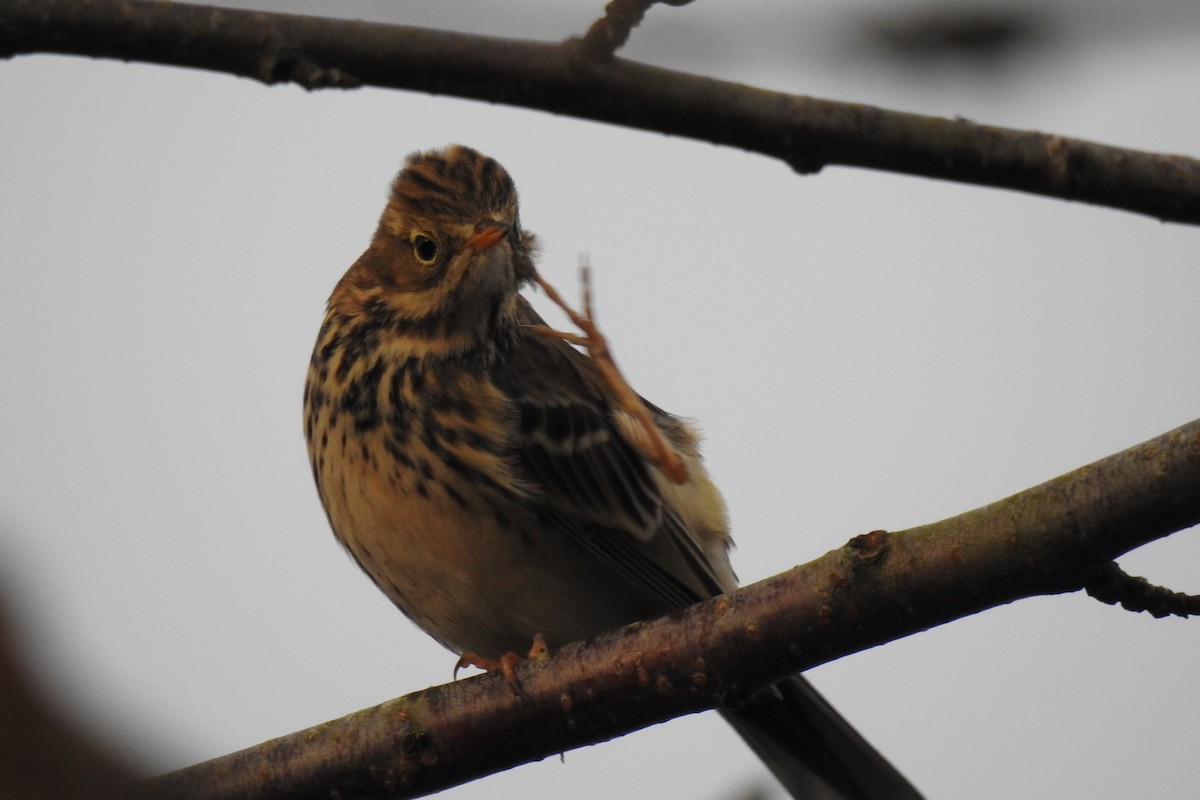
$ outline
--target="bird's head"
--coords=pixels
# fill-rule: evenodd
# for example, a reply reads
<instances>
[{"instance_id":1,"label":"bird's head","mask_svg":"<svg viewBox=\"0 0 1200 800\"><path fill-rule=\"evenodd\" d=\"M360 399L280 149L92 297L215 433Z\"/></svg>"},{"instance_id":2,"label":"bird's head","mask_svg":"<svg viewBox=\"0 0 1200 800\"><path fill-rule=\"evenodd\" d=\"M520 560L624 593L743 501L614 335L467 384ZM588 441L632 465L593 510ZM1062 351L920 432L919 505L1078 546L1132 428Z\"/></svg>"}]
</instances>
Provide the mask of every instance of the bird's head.
<instances>
[{"instance_id":1,"label":"bird's head","mask_svg":"<svg viewBox=\"0 0 1200 800\"><path fill-rule=\"evenodd\" d=\"M352 314L357 310L386 311L390 318L407 330L439 339L453 349L471 346L491 334L514 314L519 289L536 274L533 265L534 237L520 228L516 188L510 176L498 162L467 147L455 145L440 151L417 152L409 157L393 183L390 197L369 248L348 272L329 302Z\"/></svg>"}]
</instances>

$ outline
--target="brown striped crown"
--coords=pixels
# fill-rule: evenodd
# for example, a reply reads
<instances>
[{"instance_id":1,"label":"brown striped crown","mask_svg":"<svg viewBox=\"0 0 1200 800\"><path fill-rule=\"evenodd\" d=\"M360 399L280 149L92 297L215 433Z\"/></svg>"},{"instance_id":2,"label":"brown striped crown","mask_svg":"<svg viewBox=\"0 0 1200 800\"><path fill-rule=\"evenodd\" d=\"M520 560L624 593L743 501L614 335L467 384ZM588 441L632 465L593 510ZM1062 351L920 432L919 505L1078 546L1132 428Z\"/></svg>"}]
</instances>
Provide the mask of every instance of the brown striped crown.
<instances>
[{"instance_id":1,"label":"brown striped crown","mask_svg":"<svg viewBox=\"0 0 1200 800\"><path fill-rule=\"evenodd\" d=\"M330 315L357 318L366 315L387 318L397 332L436 341L455 351L492 337L498 325L512 320L520 287L535 275L532 258L534 238L520 229L516 189L508 172L497 162L468 147L454 145L440 151L418 152L410 155L392 185L391 194L370 247L348 271L330 299ZM471 238L485 230L502 231L503 236L481 245Z\"/></svg>"},{"instance_id":2,"label":"brown striped crown","mask_svg":"<svg viewBox=\"0 0 1200 800\"><path fill-rule=\"evenodd\" d=\"M495 160L465 146L453 145L442 151L417 152L410 155L393 183L388 211L405 217L450 220L501 218L511 211L515 219L517 195L514 183L505 169Z\"/></svg>"}]
</instances>

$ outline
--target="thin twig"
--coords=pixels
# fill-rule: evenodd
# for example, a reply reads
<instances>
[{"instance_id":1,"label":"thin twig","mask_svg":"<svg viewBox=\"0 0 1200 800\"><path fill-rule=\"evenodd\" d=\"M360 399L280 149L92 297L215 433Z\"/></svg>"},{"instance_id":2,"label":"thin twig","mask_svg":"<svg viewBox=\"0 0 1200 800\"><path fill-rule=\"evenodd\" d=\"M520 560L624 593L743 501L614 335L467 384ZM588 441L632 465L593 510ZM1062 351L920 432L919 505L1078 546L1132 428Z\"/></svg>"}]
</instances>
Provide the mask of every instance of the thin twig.
<instances>
[{"instance_id":1,"label":"thin twig","mask_svg":"<svg viewBox=\"0 0 1200 800\"><path fill-rule=\"evenodd\" d=\"M578 42L579 50L585 57L599 61L610 59L615 52L625 45L633 28L640 24L649 7L657 3L665 5L680 6L689 4L693 0L612 0L605 6L605 15L593 23L587 32Z\"/></svg>"},{"instance_id":2,"label":"thin twig","mask_svg":"<svg viewBox=\"0 0 1200 800\"><path fill-rule=\"evenodd\" d=\"M656 0L612 0L606 5L604 16L594 22L579 42L579 50L585 57L600 61L611 58L616 50L624 46L633 28L640 23L647 9L654 4Z\"/></svg>"},{"instance_id":3,"label":"thin twig","mask_svg":"<svg viewBox=\"0 0 1200 800\"><path fill-rule=\"evenodd\" d=\"M1186 617L1200 615L1200 596L1188 594L1153 584L1144 578L1129 575L1116 562L1110 562L1102 566L1085 586L1088 595L1107 604L1116 605L1133 612L1147 612L1156 618L1171 616Z\"/></svg>"}]
</instances>

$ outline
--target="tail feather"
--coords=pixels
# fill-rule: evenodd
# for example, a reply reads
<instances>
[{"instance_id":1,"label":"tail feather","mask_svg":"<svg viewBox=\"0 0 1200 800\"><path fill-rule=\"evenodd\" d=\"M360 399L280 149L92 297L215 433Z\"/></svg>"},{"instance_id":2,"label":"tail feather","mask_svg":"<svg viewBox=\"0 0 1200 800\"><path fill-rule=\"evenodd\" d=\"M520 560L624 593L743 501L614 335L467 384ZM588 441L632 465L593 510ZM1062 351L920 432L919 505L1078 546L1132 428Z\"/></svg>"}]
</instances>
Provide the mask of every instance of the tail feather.
<instances>
[{"instance_id":1,"label":"tail feather","mask_svg":"<svg viewBox=\"0 0 1200 800\"><path fill-rule=\"evenodd\" d=\"M921 800L921 795L904 776L877 751L801 676L796 675L759 694L742 707L721 712L793 797L799 800Z\"/></svg>"}]
</instances>

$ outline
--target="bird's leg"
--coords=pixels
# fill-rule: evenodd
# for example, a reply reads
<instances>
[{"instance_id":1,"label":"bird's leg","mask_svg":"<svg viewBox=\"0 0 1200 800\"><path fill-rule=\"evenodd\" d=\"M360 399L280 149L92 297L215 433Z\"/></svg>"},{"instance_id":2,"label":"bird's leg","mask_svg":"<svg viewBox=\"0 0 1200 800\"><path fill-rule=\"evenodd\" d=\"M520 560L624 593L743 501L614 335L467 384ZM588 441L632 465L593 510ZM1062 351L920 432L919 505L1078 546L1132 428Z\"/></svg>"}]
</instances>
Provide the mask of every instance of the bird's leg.
<instances>
[{"instance_id":1,"label":"bird's leg","mask_svg":"<svg viewBox=\"0 0 1200 800\"><path fill-rule=\"evenodd\" d=\"M552 302L559 306L575 326L579 328L583 335L561 332L547 326L534 326L530 329L535 333L562 339L586 349L604 380L612 391L621 409L632 416L646 432L646 441L630 440L632 444L673 483L679 485L687 482L689 478L686 462L665 437L642 399L621 374L606 339L595 322L592 306L590 268L584 264L580 269L583 298L582 313L572 308L552 285L535 273L534 280Z\"/></svg>"}]
</instances>

